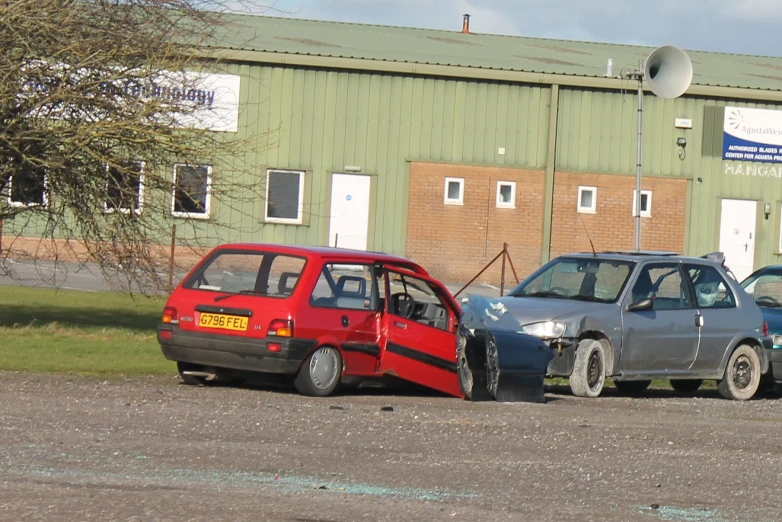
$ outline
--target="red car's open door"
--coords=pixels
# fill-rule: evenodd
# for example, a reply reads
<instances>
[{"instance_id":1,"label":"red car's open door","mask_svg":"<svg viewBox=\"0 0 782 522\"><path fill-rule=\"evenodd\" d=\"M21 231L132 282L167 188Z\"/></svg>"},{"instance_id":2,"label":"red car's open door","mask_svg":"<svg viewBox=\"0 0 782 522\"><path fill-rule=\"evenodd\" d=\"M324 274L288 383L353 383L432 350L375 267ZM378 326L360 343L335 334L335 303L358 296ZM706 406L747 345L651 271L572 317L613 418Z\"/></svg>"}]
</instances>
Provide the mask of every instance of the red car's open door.
<instances>
[{"instance_id":1,"label":"red car's open door","mask_svg":"<svg viewBox=\"0 0 782 522\"><path fill-rule=\"evenodd\" d=\"M382 316L383 339L380 366L381 372L458 397L463 397L457 375L455 335L458 318L458 305L445 287L437 281L406 270L395 268L385 268L385 309Z\"/></svg>"}]
</instances>

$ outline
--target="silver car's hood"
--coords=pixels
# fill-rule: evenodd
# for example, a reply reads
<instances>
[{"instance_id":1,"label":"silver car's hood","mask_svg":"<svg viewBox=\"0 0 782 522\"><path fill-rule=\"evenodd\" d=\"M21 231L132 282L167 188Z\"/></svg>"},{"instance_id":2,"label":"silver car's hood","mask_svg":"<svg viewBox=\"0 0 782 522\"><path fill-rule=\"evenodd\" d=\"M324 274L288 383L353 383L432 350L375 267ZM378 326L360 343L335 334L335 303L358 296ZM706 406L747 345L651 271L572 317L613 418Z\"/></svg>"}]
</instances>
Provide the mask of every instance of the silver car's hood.
<instances>
[{"instance_id":1,"label":"silver car's hood","mask_svg":"<svg viewBox=\"0 0 782 522\"><path fill-rule=\"evenodd\" d=\"M584 314L594 307L606 307L606 303L598 303L568 299L525 297L513 297L507 296L496 300L504 305L507 310L522 326L527 324L556 319L573 314Z\"/></svg>"}]
</instances>

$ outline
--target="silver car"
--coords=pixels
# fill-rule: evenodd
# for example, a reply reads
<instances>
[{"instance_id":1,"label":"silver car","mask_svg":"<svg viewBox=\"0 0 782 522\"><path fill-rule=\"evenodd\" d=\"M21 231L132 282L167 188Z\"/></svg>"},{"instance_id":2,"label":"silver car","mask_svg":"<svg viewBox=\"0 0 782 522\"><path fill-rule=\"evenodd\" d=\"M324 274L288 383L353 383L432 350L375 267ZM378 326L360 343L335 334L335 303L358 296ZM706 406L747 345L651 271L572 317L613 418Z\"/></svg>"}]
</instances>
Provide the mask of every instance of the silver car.
<instances>
[{"instance_id":1,"label":"silver car","mask_svg":"<svg viewBox=\"0 0 782 522\"><path fill-rule=\"evenodd\" d=\"M693 393L707 379L717 380L719 391L724 397L737 400L749 400L758 390L761 377L769 368L767 352L773 347L760 309L728 272L720 254L694 258L655 252L633 253L596 253L565 255L550 261L528 277L507 295L492 303L493 315L511 314L525 333L543 339L555 353L546 375L568 377L572 392L577 396L596 397L600 395L607 377L612 378L619 390L628 393L642 393L653 379L669 379L674 390Z\"/></svg>"}]
</instances>

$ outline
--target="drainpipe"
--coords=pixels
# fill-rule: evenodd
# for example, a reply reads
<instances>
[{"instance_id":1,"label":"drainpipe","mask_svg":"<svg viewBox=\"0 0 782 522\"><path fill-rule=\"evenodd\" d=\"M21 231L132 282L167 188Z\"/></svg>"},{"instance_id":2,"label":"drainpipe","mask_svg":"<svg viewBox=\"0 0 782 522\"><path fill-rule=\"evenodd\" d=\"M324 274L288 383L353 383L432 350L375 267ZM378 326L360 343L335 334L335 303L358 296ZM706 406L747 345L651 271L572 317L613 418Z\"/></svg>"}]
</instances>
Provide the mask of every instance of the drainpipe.
<instances>
[{"instance_id":1,"label":"drainpipe","mask_svg":"<svg viewBox=\"0 0 782 522\"><path fill-rule=\"evenodd\" d=\"M541 246L541 263L545 263L550 260L551 250L551 237L553 218L553 206L556 151L558 128L559 86L555 84L551 86L551 96L549 118L545 184L543 236Z\"/></svg>"}]
</instances>

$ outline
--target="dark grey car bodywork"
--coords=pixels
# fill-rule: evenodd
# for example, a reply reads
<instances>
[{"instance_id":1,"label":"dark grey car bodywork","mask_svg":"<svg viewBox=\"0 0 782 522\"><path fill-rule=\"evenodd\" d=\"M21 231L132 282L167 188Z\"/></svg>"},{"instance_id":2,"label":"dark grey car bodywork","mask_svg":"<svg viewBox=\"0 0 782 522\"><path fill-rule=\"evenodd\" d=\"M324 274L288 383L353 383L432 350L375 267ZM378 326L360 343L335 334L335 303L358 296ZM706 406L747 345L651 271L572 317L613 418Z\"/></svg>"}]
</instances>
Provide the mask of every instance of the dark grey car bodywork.
<instances>
[{"instance_id":1,"label":"dark grey car bodywork","mask_svg":"<svg viewBox=\"0 0 782 522\"><path fill-rule=\"evenodd\" d=\"M595 339L602 344L605 355L605 376L620 381L663 379L721 379L732 352L739 345L748 344L758 352L763 374L768 370L767 350L771 349L772 341L763 331L763 318L759 308L721 264L707 259L668 255L590 253L561 256L576 259L604 259L632 263L631 272L614 302L593 302L561 298L513 296L515 290L505 297L496 300L498 314L510 313L522 326L549 321L565 324L564 334L553 338L541 337L555 353L547 369L547 375L569 377L573 371L576 348L582 339ZM631 311L633 302L631 291L644 266L652 263L672 263L713 267L719 271L735 297L735 306L730 308L658 310L651 309ZM517 289L544 272L554 260L529 276Z\"/></svg>"}]
</instances>

